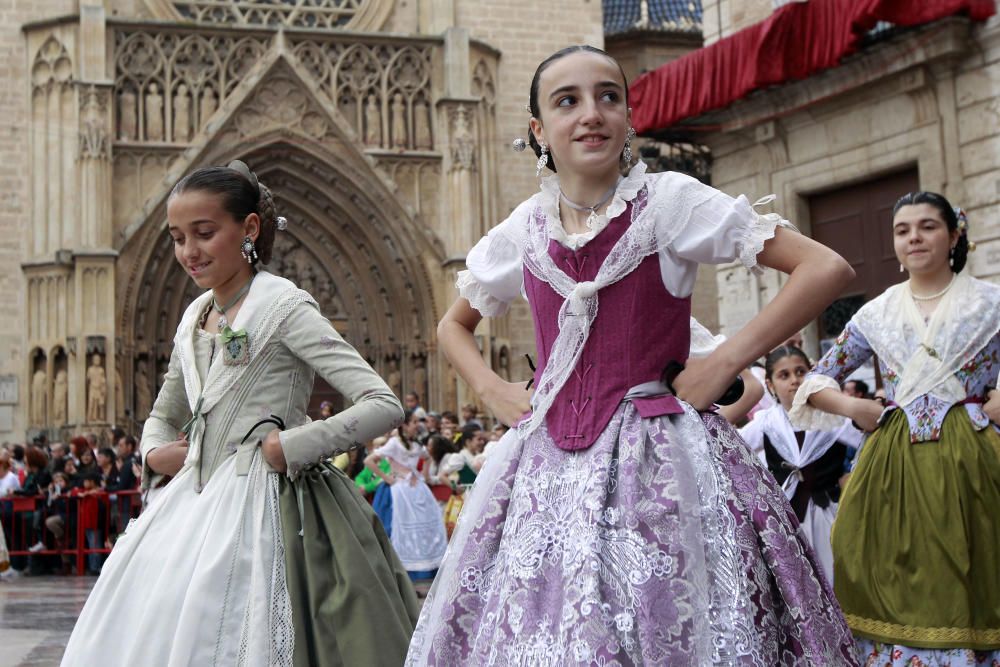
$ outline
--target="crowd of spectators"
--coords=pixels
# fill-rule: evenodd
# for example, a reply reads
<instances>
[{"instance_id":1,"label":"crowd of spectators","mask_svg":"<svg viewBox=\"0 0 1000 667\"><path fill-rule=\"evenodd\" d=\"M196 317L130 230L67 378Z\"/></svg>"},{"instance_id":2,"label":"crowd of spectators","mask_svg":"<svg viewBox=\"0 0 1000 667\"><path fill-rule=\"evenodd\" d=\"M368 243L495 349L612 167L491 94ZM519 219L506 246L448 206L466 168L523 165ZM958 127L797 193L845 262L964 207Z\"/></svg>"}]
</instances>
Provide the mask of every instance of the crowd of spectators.
<instances>
[{"instance_id":1,"label":"crowd of spectators","mask_svg":"<svg viewBox=\"0 0 1000 667\"><path fill-rule=\"evenodd\" d=\"M485 460L492 443L498 441L508 428L499 423L488 429L489 419L472 403L461 406L461 416L453 412L428 410L420 405L420 397L414 392L408 392L403 399L404 408L414 414L420 425L416 440L427 452L421 471L430 487L447 487L451 493L460 493L474 481ZM364 466L366 455L385 444L395 431L366 443L366 447L337 457L333 463L354 480L360 492L370 499L383 481ZM449 492L437 488L436 495L443 498ZM385 473L389 472L388 462L384 460L381 464Z\"/></svg>"},{"instance_id":2,"label":"crowd of spectators","mask_svg":"<svg viewBox=\"0 0 1000 667\"><path fill-rule=\"evenodd\" d=\"M104 438L95 433L76 436L68 442L50 442L41 435L28 444L4 443L0 446L0 523L5 544L14 555L5 558L4 545L0 545L0 580L21 575L77 573L77 562L72 556L80 535L86 550L106 553L87 553L84 568L86 574L97 574L115 540L140 509L138 490L142 466L136 438L113 427ZM489 429L490 420L473 404L462 405L460 413L424 409L417 394L410 391L402 402L419 420L418 444L427 452L421 464L421 474L434 491L443 513L452 495L458 499L474 481L491 447L508 429L500 423ZM367 443L367 447L337 457L333 462L354 480L359 493L371 500L383 480L364 466L365 456L394 436L394 432ZM319 418L329 416L333 406L323 404ZM461 504L452 502L450 508L455 513ZM384 472L388 472L388 461L383 461Z\"/></svg>"},{"instance_id":3,"label":"crowd of spectators","mask_svg":"<svg viewBox=\"0 0 1000 667\"><path fill-rule=\"evenodd\" d=\"M74 572L77 566L71 552L78 547L77 535L82 533L87 549L108 551L139 507L137 492L142 468L136 438L114 427L103 440L97 433L76 436L67 443L49 441L43 436L36 437L30 444L4 443L0 446L0 520L6 549L0 549L0 579L15 576ZM91 574L98 573L106 555L91 552L86 559L86 571ZM7 551L15 554L4 558Z\"/></svg>"}]
</instances>

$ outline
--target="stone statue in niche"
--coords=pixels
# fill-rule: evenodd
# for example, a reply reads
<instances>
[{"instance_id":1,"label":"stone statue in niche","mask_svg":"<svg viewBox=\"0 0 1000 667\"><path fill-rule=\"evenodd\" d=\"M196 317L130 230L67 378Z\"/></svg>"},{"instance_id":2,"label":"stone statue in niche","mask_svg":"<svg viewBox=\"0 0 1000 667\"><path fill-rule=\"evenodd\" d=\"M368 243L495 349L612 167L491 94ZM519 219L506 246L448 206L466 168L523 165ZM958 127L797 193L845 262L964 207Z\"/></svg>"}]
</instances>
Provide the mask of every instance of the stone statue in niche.
<instances>
[{"instance_id":1,"label":"stone statue in niche","mask_svg":"<svg viewBox=\"0 0 1000 667\"><path fill-rule=\"evenodd\" d=\"M333 310L335 306L334 301L333 285L328 276L324 275L319 278L319 280L316 297L324 311L324 313L333 316L333 312L327 313L327 309Z\"/></svg>"},{"instance_id":2,"label":"stone statue in niche","mask_svg":"<svg viewBox=\"0 0 1000 667\"><path fill-rule=\"evenodd\" d=\"M475 147L475 140L469 125L467 110L464 105L459 105L454 113L453 120L454 126L452 136L452 151L453 169L472 169L474 165Z\"/></svg>"},{"instance_id":3,"label":"stone statue in niche","mask_svg":"<svg viewBox=\"0 0 1000 667\"><path fill-rule=\"evenodd\" d=\"M163 102L163 98L159 91L156 83L151 83L145 98L145 121L146 141L164 141Z\"/></svg>"},{"instance_id":4,"label":"stone statue in niche","mask_svg":"<svg viewBox=\"0 0 1000 667\"><path fill-rule=\"evenodd\" d=\"M508 382L511 382L510 359L509 349L506 347L502 347L498 356L498 375Z\"/></svg>"},{"instance_id":5,"label":"stone statue in niche","mask_svg":"<svg viewBox=\"0 0 1000 667\"><path fill-rule=\"evenodd\" d=\"M300 274L300 280L299 284L300 288L310 294L314 294L316 273L308 259L304 261Z\"/></svg>"},{"instance_id":6,"label":"stone statue in niche","mask_svg":"<svg viewBox=\"0 0 1000 667\"><path fill-rule=\"evenodd\" d=\"M443 404L440 410L446 410L455 411L457 408L457 377L456 372L452 366L448 364L445 371L445 376L442 391Z\"/></svg>"},{"instance_id":7,"label":"stone statue in niche","mask_svg":"<svg viewBox=\"0 0 1000 667\"><path fill-rule=\"evenodd\" d=\"M41 427L47 427L47 373L42 369L37 369L33 375L31 386L31 421L33 425Z\"/></svg>"},{"instance_id":8,"label":"stone statue in niche","mask_svg":"<svg viewBox=\"0 0 1000 667\"><path fill-rule=\"evenodd\" d=\"M135 93L131 89L127 88L121 92L119 99L118 135L120 140L129 141L135 141L137 138L137 98Z\"/></svg>"},{"instance_id":9,"label":"stone statue in niche","mask_svg":"<svg viewBox=\"0 0 1000 667\"><path fill-rule=\"evenodd\" d=\"M429 110L427 105L423 100L419 100L414 106L415 144L415 148L423 150L429 150L433 148L433 143L430 129Z\"/></svg>"},{"instance_id":10,"label":"stone statue in niche","mask_svg":"<svg viewBox=\"0 0 1000 667\"><path fill-rule=\"evenodd\" d=\"M115 401L116 421L123 422L126 417L126 408L124 396L124 384L122 380L121 369L120 365L116 364L115 375L116 384L115 385Z\"/></svg>"},{"instance_id":11,"label":"stone statue in niche","mask_svg":"<svg viewBox=\"0 0 1000 667\"><path fill-rule=\"evenodd\" d=\"M104 115L104 105L95 86L90 86L84 93L84 99L81 111L81 130L79 140L79 148L81 157L99 159L109 156L109 147Z\"/></svg>"},{"instance_id":12,"label":"stone statue in niche","mask_svg":"<svg viewBox=\"0 0 1000 667\"><path fill-rule=\"evenodd\" d=\"M174 99L173 106L173 140L176 142L188 142L191 137L190 123L191 101L186 85L182 83L177 87Z\"/></svg>"},{"instance_id":13,"label":"stone statue in niche","mask_svg":"<svg viewBox=\"0 0 1000 667\"><path fill-rule=\"evenodd\" d=\"M94 353L91 359L91 364L88 368L86 376L87 392L87 422L92 423L100 423L106 420L107 380L101 354Z\"/></svg>"},{"instance_id":14,"label":"stone statue in niche","mask_svg":"<svg viewBox=\"0 0 1000 667\"><path fill-rule=\"evenodd\" d=\"M413 375L411 384L412 390L417 392L423 402L427 402L427 381L428 379L426 366L427 360L423 354L418 354L413 357Z\"/></svg>"},{"instance_id":15,"label":"stone statue in niche","mask_svg":"<svg viewBox=\"0 0 1000 667\"><path fill-rule=\"evenodd\" d=\"M150 379L148 374L146 362L142 359L137 362L134 380L135 410L134 418L138 421L144 421L148 416L151 410L153 402L150 386Z\"/></svg>"},{"instance_id":16,"label":"stone statue in niche","mask_svg":"<svg viewBox=\"0 0 1000 667\"><path fill-rule=\"evenodd\" d=\"M403 95L397 92L393 97L391 110L392 126L392 147L400 149L405 149L408 143L407 138L407 132L405 116L405 105Z\"/></svg>"},{"instance_id":17,"label":"stone statue in niche","mask_svg":"<svg viewBox=\"0 0 1000 667\"><path fill-rule=\"evenodd\" d=\"M397 397L402 398L402 378L399 366L399 361L397 357L392 356L387 358L388 364L388 368L386 378L386 382Z\"/></svg>"},{"instance_id":18,"label":"stone statue in niche","mask_svg":"<svg viewBox=\"0 0 1000 667\"><path fill-rule=\"evenodd\" d=\"M367 99L365 110L365 144L371 146L381 146L381 122L380 111L375 96L371 95Z\"/></svg>"},{"instance_id":19,"label":"stone statue in niche","mask_svg":"<svg viewBox=\"0 0 1000 667\"><path fill-rule=\"evenodd\" d=\"M199 113L199 121L203 126L214 113L217 108L217 103L214 91L210 87L206 87L201 94Z\"/></svg>"},{"instance_id":20,"label":"stone statue in niche","mask_svg":"<svg viewBox=\"0 0 1000 667\"><path fill-rule=\"evenodd\" d=\"M55 426L61 426L66 424L67 418L68 378L66 370L61 369L56 372L53 390L52 423Z\"/></svg>"}]
</instances>

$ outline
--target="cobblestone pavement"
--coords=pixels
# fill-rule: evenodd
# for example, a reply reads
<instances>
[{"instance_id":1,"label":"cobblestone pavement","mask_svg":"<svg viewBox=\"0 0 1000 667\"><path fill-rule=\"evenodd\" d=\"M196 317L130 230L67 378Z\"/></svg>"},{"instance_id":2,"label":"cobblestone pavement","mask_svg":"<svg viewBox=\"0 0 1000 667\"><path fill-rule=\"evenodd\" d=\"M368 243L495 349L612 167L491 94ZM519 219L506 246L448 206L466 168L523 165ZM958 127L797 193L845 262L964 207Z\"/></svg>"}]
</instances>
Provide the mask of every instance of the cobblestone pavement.
<instances>
[{"instance_id":1,"label":"cobblestone pavement","mask_svg":"<svg viewBox=\"0 0 1000 667\"><path fill-rule=\"evenodd\" d=\"M0 580L0 667L53 667L58 666L76 620L97 577L56 576L22 577ZM429 589L429 583L419 583L416 587L423 594Z\"/></svg>"}]
</instances>

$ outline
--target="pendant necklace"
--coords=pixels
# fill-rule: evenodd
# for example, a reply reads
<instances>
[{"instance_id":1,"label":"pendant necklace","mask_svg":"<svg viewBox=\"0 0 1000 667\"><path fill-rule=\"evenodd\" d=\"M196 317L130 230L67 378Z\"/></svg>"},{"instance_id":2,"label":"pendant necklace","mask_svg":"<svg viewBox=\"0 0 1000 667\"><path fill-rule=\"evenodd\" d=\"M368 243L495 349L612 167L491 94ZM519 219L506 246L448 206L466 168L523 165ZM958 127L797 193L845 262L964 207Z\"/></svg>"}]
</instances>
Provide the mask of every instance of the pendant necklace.
<instances>
[{"instance_id":1,"label":"pendant necklace","mask_svg":"<svg viewBox=\"0 0 1000 667\"><path fill-rule=\"evenodd\" d=\"M580 211L589 211L590 213L586 222L588 228L592 229L598 215L596 211L610 200L617 189L618 183L611 187L600 201L592 206L587 206L579 204L569 199L563 192L560 187L559 191L561 199L571 208Z\"/></svg>"},{"instance_id":2,"label":"pendant necklace","mask_svg":"<svg viewBox=\"0 0 1000 667\"><path fill-rule=\"evenodd\" d=\"M220 307L213 294L212 305L213 310L220 314L218 326L220 330L230 325L226 316L226 312L238 303L248 292L256 274L250 278L250 279L239 291L229 303Z\"/></svg>"},{"instance_id":3,"label":"pendant necklace","mask_svg":"<svg viewBox=\"0 0 1000 667\"><path fill-rule=\"evenodd\" d=\"M934 294L925 296L914 294L911 287L908 285L911 296L915 301L930 301L944 296L952 287L954 285L957 274L953 274L952 278L948 285L942 290Z\"/></svg>"}]
</instances>

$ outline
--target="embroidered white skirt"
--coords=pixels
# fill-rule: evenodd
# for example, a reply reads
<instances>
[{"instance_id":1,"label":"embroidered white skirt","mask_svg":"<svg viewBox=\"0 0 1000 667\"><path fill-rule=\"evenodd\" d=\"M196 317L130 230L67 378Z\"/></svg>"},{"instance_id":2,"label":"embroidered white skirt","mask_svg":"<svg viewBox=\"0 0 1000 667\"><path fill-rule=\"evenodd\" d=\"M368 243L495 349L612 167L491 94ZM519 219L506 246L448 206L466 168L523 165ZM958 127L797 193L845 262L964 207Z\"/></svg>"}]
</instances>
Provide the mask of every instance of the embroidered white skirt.
<instances>
[{"instance_id":1,"label":"embroidered white skirt","mask_svg":"<svg viewBox=\"0 0 1000 667\"><path fill-rule=\"evenodd\" d=\"M277 474L264 472L258 451L247 476L237 476L233 456L221 465L200 493L195 493L192 469L181 471L118 540L78 620L63 657L62 666L178 666L291 665L294 640L291 611L284 573L284 548L279 517Z\"/></svg>"}]
</instances>

